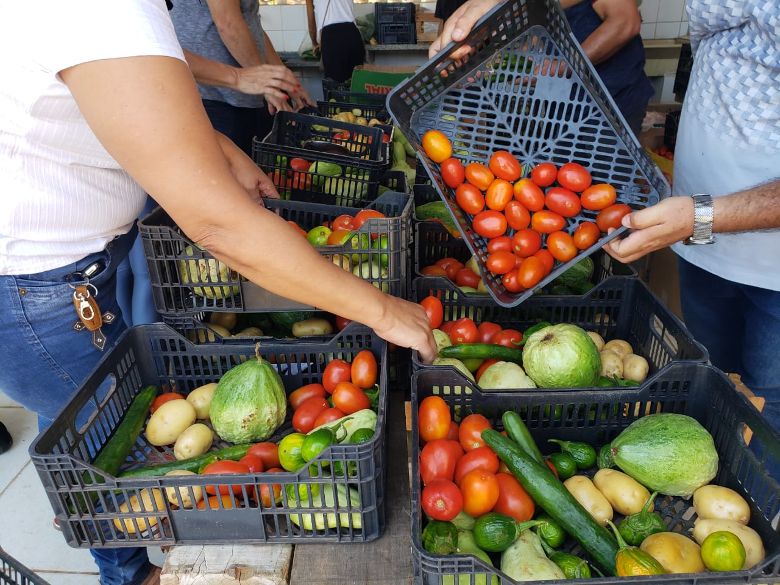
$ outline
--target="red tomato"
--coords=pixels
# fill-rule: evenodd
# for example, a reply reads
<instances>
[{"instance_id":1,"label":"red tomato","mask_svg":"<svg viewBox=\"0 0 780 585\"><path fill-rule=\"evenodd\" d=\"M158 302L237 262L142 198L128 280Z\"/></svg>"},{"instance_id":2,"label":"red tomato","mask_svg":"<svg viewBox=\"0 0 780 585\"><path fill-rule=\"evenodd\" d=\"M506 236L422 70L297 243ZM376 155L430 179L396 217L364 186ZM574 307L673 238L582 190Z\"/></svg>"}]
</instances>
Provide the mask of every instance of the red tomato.
<instances>
[{"instance_id":1,"label":"red tomato","mask_svg":"<svg viewBox=\"0 0 780 585\"><path fill-rule=\"evenodd\" d=\"M352 321L343 317L339 316L335 316L335 321L336 327L338 331L341 331L347 327Z\"/></svg>"},{"instance_id":2,"label":"red tomato","mask_svg":"<svg viewBox=\"0 0 780 585\"><path fill-rule=\"evenodd\" d=\"M480 276L475 273L471 268L462 268L455 274L454 281L458 286L464 286L471 287L476 289L481 280Z\"/></svg>"},{"instance_id":3,"label":"red tomato","mask_svg":"<svg viewBox=\"0 0 780 585\"><path fill-rule=\"evenodd\" d=\"M546 163L542 163L533 168L531 175L531 180L540 187L547 187L553 184L557 177L558 171L554 164L548 162Z\"/></svg>"},{"instance_id":4,"label":"red tomato","mask_svg":"<svg viewBox=\"0 0 780 585\"><path fill-rule=\"evenodd\" d=\"M581 203L584 208L590 210L601 210L615 203L616 199L616 191L613 186L606 184L595 184L587 188L581 195Z\"/></svg>"},{"instance_id":5,"label":"red tomato","mask_svg":"<svg viewBox=\"0 0 780 585\"><path fill-rule=\"evenodd\" d=\"M453 482L446 480L434 480L423 488L421 496L421 505L425 513L431 518L435 520L446 521L450 521L462 511L463 507L463 497L459 489Z\"/></svg>"},{"instance_id":6,"label":"red tomato","mask_svg":"<svg viewBox=\"0 0 780 585\"><path fill-rule=\"evenodd\" d=\"M559 477L558 472L553 463L549 459L545 459L545 462L557 479Z\"/></svg>"},{"instance_id":7,"label":"red tomato","mask_svg":"<svg viewBox=\"0 0 780 585\"><path fill-rule=\"evenodd\" d=\"M274 484L270 485L264 484L259 487L260 497L260 502L263 507L271 507L273 503L281 503L281 494L282 488L281 484ZM284 472L285 470L279 467L273 467L275 468L266 469L266 473L273 473Z\"/></svg>"},{"instance_id":8,"label":"red tomato","mask_svg":"<svg viewBox=\"0 0 780 585\"><path fill-rule=\"evenodd\" d=\"M518 281L524 289L530 289L545 277L545 267L542 261L538 257L532 256L525 259L522 264L518 269Z\"/></svg>"},{"instance_id":9,"label":"red tomato","mask_svg":"<svg viewBox=\"0 0 780 585\"><path fill-rule=\"evenodd\" d=\"M333 392L337 384L344 381L351 381L351 364L339 359L335 359L330 361L323 372L322 385L329 394Z\"/></svg>"},{"instance_id":10,"label":"red tomato","mask_svg":"<svg viewBox=\"0 0 780 585\"><path fill-rule=\"evenodd\" d=\"M445 321L447 322L443 322L439 329L445 333L446 333L448 337L450 337L452 333L452 329L454 325L454 322L450 321Z\"/></svg>"},{"instance_id":11,"label":"red tomato","mask_svg":"<svg viewBox=\"0 0 780 585\"><path fill-rule=\"evenodd\" d=\"M573 191L560 187L551 187L546 191L545 201L546 207L550 210L564 217L573 217L579 214L582 208L579 197Z\"/></svg>"},{"instance_id":12,"label":"red tomato","mask_svg":"<svg viewBox=\"0 0 780 585\"><path fill-rule=\"evenodd\" d=\"M574 245L580 250L584 250L595 244L598 240L601 234L599 229L595 223L587 221L579 224L575 230L573 237Z\"/></svg>"},{"instance_id":13,"label":"red tomato","mask_svg":"<svg viewBox=\"0 0 780 585\"><path fill-rule=\"evenodd\" d=\"M519 179L522 173L522 169L518 160L510 153L506 151L497 151L493 153L489 162L489 169L495 176L505 180L514 182Z\"/></svg>"},{"instance_id":14,"label":"red tomato","mask_svg":"<svg viewBox=\"0 0 780 585\"><path fill-rule=\"evenodd\" d=\"M456 345L468 343L475 343L478 337L478 332L477 327L473 321L469 318L464 317L454 322L452 327L451 334L449 335L453 345Z\"/></svg>"},{"instance_id":15,"label":"red tomato","mask_svg":"<svg viewBox=\"0 0 780 585\"><path fill-rule=\"evenodd\" d=\"M446 439L451 440L458 442L459 426L455 421L451 421L450 426Z\"/></svg>"},{"instance_id":16,"label":"red tomato","mask_svg":"<svg viewBox=\"0 0 780 585\"><path fill-rule=\"evenodd\" d=\"M262 460L259 456L247 453L245 456L239 459L239 463L246 465L250 473L261 473L266 469Z\"/></svg>"},{"instance_id":17,"label":"red tomato","mask_svg":"<svg viewBox=\"0 0 780 585\"><path fill-rule=\"evenodd\" d=\"M315 422L320 413L330 406L326 398L315 396L304 401L293 414L292 423L293 428L297 431L305 434L311 431L315 426Z\"/></svg>"},{"instance_id":18,"label":"red tomato","mask_svg":"<svg viewBox=\"0 0 780 585\"><path fill-rule=\"evenodd\" d=\"M580 193L586 190L591 184L592 178L587 169L577 163L571 162L564 165L558 170L557 181L562 187Z\"/></svg>"},{"instance_id":19,"label":"red tomato","mask_svg":"<svg viewBox=\"0 0 780 585\"><path fill-rule=\"evenodd\" d=\"M175 400L182 400L186 398L182 394L174 392L168 392L160 395L156 397L152 403L150 408L150 412L153 413L161 406L166 403Z\"/></svg>"},{"instance_id":20,"label":"red tomato","mask_svg":"<svg viewBox=\"0 0 780 585\"><path fill-rule=\"evenodd\" d=\"M446 275L450 280L454 280L454 278L458 271L464 268L464 264L457 260L452 258L448 258L439 261L440 265L445 271Z\"/></svg>"},{"instance_id":21,"label":"red tomato","mask_svg":"<svg viewBox=\"0 0 780 585\"><path fill-rule=\"evenodd\" d=\"M351 231L355 229L354 220L352 216L345 214L337 216L332 223L332 230L347 230Z\"/></svg>"},{"instance_id":22,"label":"red tomato","mask_svg":"<svg viewBox=\"0 0 780 585\"><path fill-rule=\"evenodd\" d=\"M420 272L423 276L442 277L447 277L447 273L444 269L440 267L435 265L431 265L421 269Z\"/></svg>"},{"instance_id":23,"label":"red tomato","mask_svg":"<svg viewBox=\"0 0 780 585\"><path fill-rule=\"evenodd\" d=\"M552 211L544 210L532 214L531 222L531 228L541 233L547 234L564 229L566 225L566 220L560 215Z\"/></svg>"},{"instance_id":24,"label":"red tomato","mask_svg":"<svg viewBox=\"0 0 780 585\"><path fill-rule=\"evenodd\" d=\"M572 259L577 255L578 251L573 239L568 233L559 230L548 235L546 242L547 248L554 258L561 262L567 262Z\"/></svg>"},{"instance_id":25,"label":"red tomato","mask_svg":"<svg viewBox=\"0 0 780 585\"><path fill-rule=\"evenodd\" d=\"M308 171L312 163L301 158L292 158L290 161L290 168L295 171L302 172Z\"/></svg>"},{"instance_id":26,"label":"red tomato","mask_svg":"<svg viewBox=\"0 0 780 585\"><path fill-rule=\"evenodd\" d=\"M631 213L631 209L628 205L617 203L619 204L614 204L600 211L596 219L596 223L601 232L608 232L608 228L617 228L621 227L623 217Z\"/></svg>"},{"instance_id":27,"label":"red tomato","mask_svg":"<svg viewBox=\"0 0 780 585\"><path fill-rule=\"evenodd\" d=\"M478 188L473 185L468 183L463 183L456 190L456 201L460 208L467 213L471 215L475 215L484 209L485 205L485 200L483 195Z\"/></svg>"},{"instance_id":28,"label":"red tomato","mask_svg":"<svg viewBox=\"0 0 780 585\"><path fill-rule=\"evenodd\" d=\"M519 201L528 211L539 211L543 209L545 200L544 193L536 183L530 179L524 178L515 183L513 190L515 199Z\"/></svg>"},{"instance_id":29,"label":"red tomato","mask_svg":"<svg viewBox=\"0 0 780 585\"><path fill-rule=\"evenodd\" d=\"M487 246L487 251L491 254L501 250L512 252L512 239L508 236L498 236L500 237L489 239Z\"/></svg>"},{"instance_id":30,"label":"red tomato","mask_svg":"<svg viewBox=\"0 0 780 585\"><path fill-rule=\"evenodd\" d=\"M463 265L457 259L450 257L446 257L440 259L435 262L435 265L440 267L446 270L451 264L456 264Z\"/></svg>"},{"instance_id":31,"label":"red tomato","mask_svg":"<svg viewBox=\"0 0 780 585\"><path fill-rule=\"evenodd\" d=\"M500 251L489 255L486 262L487 269L494 274L503 275L515 268L516 257L512 252Z\"/></svg>"},{"instance_id":32,"label":"red tomato","mask_svg":"<svg viewBox=\"0 0 780 585\"><path fill-rule=\"evenodd\" d=\"M509 272L502 276L502 283L508 292L513 293L521 292L523 287L519 284L518 277L518 272L517 267Z\"/></svg>"},{"instance_id":33,"label":"red tomato","mask_svg":"<svg viewBox=\"0 0 780 585\"><path fill-rule=\"evenodd\" d=\"M224 460L211 463L205 467L201 473L203 475L225 475L250 474L249 468L245 464L234 461ZM227 495L231 493L238 495L242 493L242 483L235 485L206 485L205 489L208 494L216 495L218 490L221 495Z\"/></svg>"},{"instance_id":34,"label":"red tomato","mask_svg":"<svg viewBox=\"0 0 780 585\"><path fill-rule=\"evenodd\" d=\"M542 244L541 235L537 231L530 229L523 229L515 232L512 238L513 249L516 255L522 258L525 258L532 255L540 249Z\"/></svg>"},{"instance_id":35,"label":"red tomato","mask_svg":"<svg viewBox=\"0 0 780 585\"><path fill-rule=\"evenodd\" d=\"M465 176L467 181L476 187L481 191L486 191L495 178L492 172L485 166L479 163L469 163L465 169Z\"/></svg>"},{"instance_id":36,"label":"red tomato","mask_svg":"<svg viewBox=\"0 0 780 585\"><path fill-rule=\"evenodd\" d=\"M486 238L495 238L505 234L507 227L507 221L505 216L500 212L493 210L487 210L479 213L475 216L472 223L472 227L476 233Z\"/></svg>"},{"instance_id":37,"label":"red tomato","mask_svg":"<svg viewBox=\"0 0 780 585\"><path fill-rule=\"evenodd\" d=\"M511 184L507 181L503 179L495 179L488 188L486 194L485 199L487 207L493 210L499 211L503 211L507 205L513 198L513 189Z\"/></svg>"},{"instance_id":38,"label":"red tomato","mask_svg":"<svg viewBox=\"0 0 780 585\"><path fill-rule=\"evenodd\" d=\"M440 131L436 130L429 130L424 133L421 141L423 149L427 156L436 163L441 163L451 157L452 153L452 146L448 137Z\"/></svg>"},{"instance_id":39,"label":"red tomato","mask_svg":"<svg viewBox=\"0 0 780 585\"><path fill-rule=\"evenodd\" d=\"M362 389L354 384L349 382L340 382L336 387L332 395L333 405L340 410L346 415L365 409L370 408L370 401L368 397Z\"/></svg>"},{"instance_id":40,"label":"red tomato","mask_svg":"<svg viewBox=\"0 0 780 585\"><path fill-rule=\"evenodd\" d=\"M494 473L478 469L470 472L463 478L460 486L463 499L463 511L472 516L477 517L487 513L495 506L499 496L499 485Z\"/></svg>"},{"instance_id":41,"label":"red tomato","mask_svg":"<svg viewBox=\"0 0 780 585\"><path fill-rule=\"evenodd\" d=\"M513 475L506 473L497 473L496 476L499 486L499 497L492 511L509 516L520 522L524 522L529 520L533 517L535 510L535 506L532 499Z\"/></svg>"},{"instance_id":42,"label":"red tomato","mask_svg":"<svg viewBox=\"0 0 780 585\"><path fill-rule=\"evenodd\" d=\"M442 162L440 168L442 178L449 187L455 189L465 181L465 168L460 160L451 157Z\"/></svg>"},{"instance_id":43,"label":"red tomato","mask_svg":"<svg viewBox=\"0 0 780 585\"><path fill-rule=\"evenodd\" d=\"M467 452L485 445L485 443L482 439L481 435L482 431L492 428L491 424L486 417L480 414L472 414L465 417L460 423L459 436L459 440L463 448Z\"/></svg>"},{"instance_id":44,"label":"red tomato","mask_svg":"<svg viewBox=\"0 0 780 585\"><path fill-rule=\"evenodd\" d=\"M436 329L439 328L443 320L443 306L441 300L431 294L420 302L420 304L426 312L432 329Z\"/></svg>"},{"instance_id":45,"label":"red tomato","mask_svg":"<svg viewBox=\"0 0 780 585\"><path fill-rule=\"evenodd\" d=\"M271 442L260 442L252 445L247 451L247 455L251 455L258 456L263 462L264 467L267 469L280 466L278 454L278 449L277 445Z\"/></svg>"},{"instance_id":46,"label":"red tomato","mask_svg":"<svg viewBox=\"0 0 780 585\"><path fill-rule=\"evenodd\" d=\"M225 494L225 495L216 496L216 495L205 498L198 502L197 507L199 509L212 509L210 510L224 509L223 510L236 508L237 506L235 499L230 495Z\"/></svg>"},{"instance_id":47,"label":"red tomato","mask_svg":"<svg viewBox=\"0 0 780 585\"><path fill-rule=\"evenodd\" d=\"M290 394L288 398L291 408L295 410L300 407L301 404L310 398L315 397L325 398L327 395L326 391L322 384L317 383L313 383L302 386Z\"/></svg>"},{"instance_id":48,"label":"red tomato","mask_svg":"<svg viewBox=\"0 0 780 585\"><path fill-rule=\"evenodd\" d=\"M347 415L337 408L327 408L320 413L315 420L314 425L315 429L324 424L338 420Z\"/></svg>"},{"instance_id":49,"label":"red tomato","mask_svg":"<svg viewBox=\"0 0 780 585\"><path fill-rule=\"evenodd\" d=\"M418 426L420 438L425 442L429 442L438 439L444 439L448 434L452 420L449 407L445 401L439 396L429 396L422 400L418 409Z\"/></svg>"},{"instance_id":50,"label":"red tomato","mask_svg":"<svg viewBox=\"0 0 780 585\"><path fill-rule=\"evenodd\" d=\"M454 480L456 484L460 485L464 476L476 469L481 469L492 473L496 473L499 467L499 459L489 447L482 446L465 453L457 462L454 472Z\"/></svg>"},{"instance_id":51,"label":"red tomato","mask_svg":"<svg viewBox=\"0 0 780 585\"><path fill-rule=\"evenodd\" d=\"M367 389L372 387L376 384L377 376L377 362L375 357L371 351L367 350L361 350L353 359L351 366L351 379L354 384L360 388Z\"/></svg>"},{"instance_id":52,"label":"red tomato","mask_svg":"<svg viewBox=\"0 0 780 585\"><path fill-rule=\"evenodd\" d=\"M371 219L381 219L385 218L385 215L377 210L363 209L356 214L353 221L355 229L359 229L365 222Z\"/></svg>"},{"instance_id":53,"label":"red tomato","mask_svg":"<svg viewBox=\"0 0 780 585\"><path fill-rule=\"evenodd\" d=\"M475 379L478 383L480 379L485 370L492 365L498 362L499 360L491 358L485 360L480 366L475 375Z\"/></svg>"},{"instance_id":54,"label":"red tomato","mask_svg":"<svg viewBox=\"0 0 780 585\"><path fill-rule=\"evenodd\" d=\"M525 229L529 226L531 218L530 214L520 201L513 200L508 202L504 210L508 225L515 230Z\"/></svg>"},{"instance_id":55,"label":"red tomato","mask_svg":"<svg viewBox=\"0 0 780 585\"><path fill-rule=\"evenodd\" d=\"M545 268L545 274L549 274L552 270L555 260L551 253L545 249L541 249L532 255L536 257L541 260Z\"/></svg>"},{"instance_id":56,"label":"red tomato","mask_svg":"<svg viewBox=\"0 0 780 585\"><path fill-rule=\"evenodd\" d=\"M437 479L443 479L452 481L455 473L456 465L464 453L462 448L457 441L445 439L436 439L425 444L420 453L420 471L423 484L426 485Z\"/></svg>"},{"instance_id":57,"label":"red tomato","mask_svg":"<svg viewBox=\"0 0 780 585\"><path fill-rule=\"evenodd\" d=\"M512 329L505 329L498 333L491 339L491 343L517 349L523 338L523 334L519 331Z\"/></svg>"},{"instance_id":58,"label":"red tomato","mask_svg":"<svg viewBox=\"0 0 780 585\"><path fill-rule=\"evenodd\" d=\"M478 332L479 336L478 341L480 343L491 343L494 336L502 330L501 326L497 324L490 322L485 321L481 323L478 327Z\"/></svg>"}]
</instances>

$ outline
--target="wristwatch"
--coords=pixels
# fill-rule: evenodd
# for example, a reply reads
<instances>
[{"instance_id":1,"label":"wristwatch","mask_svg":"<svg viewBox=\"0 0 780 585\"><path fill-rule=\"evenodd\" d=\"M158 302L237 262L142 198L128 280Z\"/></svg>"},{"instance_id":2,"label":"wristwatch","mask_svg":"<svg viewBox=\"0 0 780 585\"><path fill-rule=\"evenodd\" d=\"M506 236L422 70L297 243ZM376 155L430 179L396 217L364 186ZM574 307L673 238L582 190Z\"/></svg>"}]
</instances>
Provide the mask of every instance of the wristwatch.
<instances>
[{"instance_id":1,"label":"wristwatch","mask_svg":"<svg viewBox=\"0 0 780 585\"><path fill-rule=\"evenodd\" d=\"M694 223L692 236L686 239L683 243L696 245L703 244L713 244L715 240L712 234L713 222L713 206L712 197L707 194L696 194L692 196L694 207Z\"/></svg>"}]
</instances>

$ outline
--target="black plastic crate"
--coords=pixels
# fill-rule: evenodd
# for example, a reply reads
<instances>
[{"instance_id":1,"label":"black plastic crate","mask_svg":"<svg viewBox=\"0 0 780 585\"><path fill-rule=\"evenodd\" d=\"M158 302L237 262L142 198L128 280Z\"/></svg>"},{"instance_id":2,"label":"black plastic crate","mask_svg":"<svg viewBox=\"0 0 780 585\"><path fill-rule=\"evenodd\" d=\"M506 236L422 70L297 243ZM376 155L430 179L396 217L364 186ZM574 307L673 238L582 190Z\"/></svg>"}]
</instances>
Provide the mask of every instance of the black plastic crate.
<instances>
[{"instance_id":1,"label":"black plastic crate","mask_svg":"<svg viewBox=\"0 0 780 585\"><path fill-rule=\"evenodd\" d=\"M445 322L468 316L478 323L487 321L521 331L541 321L553 323L569 323L598 333L607 341L618 338L629 342L637 355L644 357L650 366L648 375L641 387L646 387L652 383L676 362L703 363L708 361L708 354L705 348L697 342L679 319L639 279L631 277L615 277L604 280L585 295L577 296L536 295L519 306L512 308L498 307L488 295L466 294L445 279L434 277L421 277L414 280L412 300L419 301L432 294L442 300ZM415 370L423 367L417 352L413 352L413 363ZM438 371L445 370L456 372L451 366L424 366ZM575 393L582 389L568 390Z\"/></svg>"},{"instance_id":2,"label":"black plastic crate","mask_svg":"<svg viewBox=\"0 0 780 585\"><path fill-rule=\"evenodd\" d=\"M730 488L741 494L751 505L751 525L760 535L766 548L766 559L752 570L728 573L668 574L642 579L618 577L565 581L569 583L608 585L632 582L686 584L741 584L778 583L780 575L780 536L771 523L780 510L780 484L766 470L780 464L780 437L760 414L720 371L703 364L675 364L641 389L614 388L572 393L548 390L519 393L499 392L483 393L453 373L427 369L415 373L412 382L412 548L415 583L422 585L440 585L444 575L461 575L465 579L475 579L478 574L489 583L494 574L501 585L516 584L502 572L469 555L432 555L421 546L422 515L420 506L419 447L417 407L425 397L438 393L449 405L456 421L472 413L482 413L500 431L502 412L513 410L519 413L543 453L551 451L547 440L551 438L587 442L597 447L610 441L635 420L647 414L661 412L685 414L696 419L712 434L720 459L719 471L712 483ZM695 515L691 509L692 502L678 497L658 496L654 509L661 514L671 530L684 533L693 526ZM565 548L578 555L585 554L570 537ZM752 429L753 435L749 448L743 441L743 431Z\"/></svg>"},{"instance_id":3,"label":"black plastic crate","mask_svg":"<svg viewBox=\"0 0 780 585\"><path fill-rule=\"evenodd\" d=\"M374 8L375 26L386 24L410 24L414 25L416 12L415 4L410 2L400 2L396 3L375 3Z\"/></svg>"},{"instance_id":4,"label":"black plastic crate","mask_svg":"<svg viewBox=\"0 0 780 585\"><path fill-rule=\"evenodd\" d=\"M351 78L342 82L339 82L329 78L322 78L322 84L323 96L326 101L329 100L333 91L344 92L350 92L351 88Z\"/></svg>"},{"instance_id":5,"label":"black plastic crate","mask_svg":"<svg viewBox=\"0 0 780 585\"><path fill-rule=\"evenodd\" d=\"M414 21L413 23L395 24L380 24L376 25L376 37L379 44L384 45L412 45L416 44L416 25ZM380 4L375 4L375 6L383 6Z\"/></svg>"},{"instance_id":6,"label":"black plastic crate","mask_svg":"<svg viewBox=\"0 0 780 585\"><path fill-rule=\"evenodd\" d=\"M92 466L96 454L104 447L139 391L149 384L185 394L206 383L217 381L228 369L255 356L255 344L195 346L162 323L130 328L103 359L51 426L35 439L29 452L70 547L119 547L178 544L340 542L365 542L378 538L384 527L384 500L385 422L387 403L387 345L365 326L321 344L260 344L260 354L276 367L288 392L308 383L319 382L326 363L335 357L349 361L361 350L370 350L378 360L380 389L376 432L371 441L360 445L332 445L300 471L244 475L114 478ZM208 485L241 485L233 506L194 508L173 505L163 496L162 505L150 499L144 511L119 513L120 504L143 490L175 488L175 501L194 496L193 488ZM135 444L124 469L173 460L171 447L152 448L141 435ZM250 506L250 494L276 484L282 486L282 502L258 506ZM339 489L356 490L360 504L335 499L319 507L320 498ZM317 514L334 514L345 527L317 529ZM276 442L291 430L289 418L270 440ZM136 532L121 530L113 521L130 521ZM346 475L330 474L334 464L350 470ZM309 517L313 530L298 528L291 516L305 525ZM306 506L311 493L318 495L310 507ZM107 393L103 390L106 379L113 383ZM145 526L131 518L145 518Z\"/></svg>"},{"instance_id":7,"label":"black plastic crate","mask_svg":"<svg viewBox=\"0 0 780 585\"><path fill-rule=\"evenodd\" d=\"M384 100L379 103L354 103L346 101L329 101L317 102L317 106L321 116L327 117L347 111L355 113L356 116L363 117L370 121L373 118L379 120L382 124L380 127L387 133L387 124L392 130L391 119L387 111Z\"/></svg>"},{"instance_id":8,"label":"black plastic crate","mask_svg":"<svg viewBox=\"0 0 780 585\"><path fill-rule=\"evenodd\" d=\"M10 556L0 547L0 585L48 585L48 582L34 574L33 572Z\"/></svg>"},{"instance_id":9,"label":"black plastic crate","mask_svg":"<svg viewBox=\"0 0 780 585\"><path fill-rule=\"evenodd\" d=\"M196 246L176 225L172 218L160 207L138 222L149 270L155 306L160 315L189 315L205 311L244 312L314 310L312 306L303 305L271 293L245 279L214 258L209 252ZM330 260L339 255L343 268L352 270L360 263L372 263L366 271L367 280L385 292L398 296L406 296L411 232L412 198L406 193L386 192L368 207L382 212L386 218L367 220L356 233L356 246L329 246L317 248L319 253ZM307 231L342 214L356 215L361 209L296 201L266 199L265 206L285 219L293 221ZM380 267L377 273L374 262Z\"/></svg>"},{"instance_id":10,"label":"black plastic crate","mask_svg":"<svg viewBox=\"0 0 780 585\"><path fill-rule=\"evenodd\" d=\"M337 102L360 105L366 105L379 106L385 109L386 95L371 94L359 92L351 92L347 86L347 90L329 90L328 94L324 101L333 101Z\"/></svg>"},{"instance_id":11,"label":"black plastic crate","mask_svg":"<svg viewBox=\"0 0 780 585\"><path fill-rule=\"evenodd\" d=\"M484 267L487 241L472 230L470 219L458 208L453 190L444 185L437 165L423 153L420 142L425 131L435 128L443 132L453 141L454 156L465 162L487 163L493 151L507 150L516 156L526 170L541 162L551 161L559 166L573 160L587 167L596 183L610 183L616 188L619 200L637 210L653 204L670 192L668 184L640 146L574 37L562 11L554 0L513 0L500 4L483 18L464 42L451 46L418 70L417 74L394 89L388 97L388 109L399 127L418 151L421 161L442 199L447 203L468 244ZM503 306L514 306L530 297L536 289L545 286L568 267L561 264L533 288L522 293L508 293L497 276L490 275L486 282L493 298ZM621 227L572 259L572 264L626 231ZM452 49L466 44L474 49L468 58L457 61L451 58ZM597 213L588 211L568 221L567 231L572 232L582 220L593 220Z\"/></svg>"}]
</instances>

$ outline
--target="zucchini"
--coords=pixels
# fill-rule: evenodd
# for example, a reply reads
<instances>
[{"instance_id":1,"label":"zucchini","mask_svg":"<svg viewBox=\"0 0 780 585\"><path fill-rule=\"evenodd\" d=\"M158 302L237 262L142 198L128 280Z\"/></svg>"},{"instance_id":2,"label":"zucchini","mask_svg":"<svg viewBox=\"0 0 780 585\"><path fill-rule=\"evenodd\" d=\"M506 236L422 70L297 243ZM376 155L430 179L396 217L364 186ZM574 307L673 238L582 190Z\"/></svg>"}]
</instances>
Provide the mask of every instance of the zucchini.
<instances>
[{"instance_id":1,"label":"zucchini","mask_svg":"<svg viewBox=\"0 0 780 585\"><path fill-rule=\"evenodd\" d=\"M118 476L122 478L137 477L154 477L164 475L171 471L178 470L185 470L199 473L200 469L209 463L220 460L237 460L241 458L245 455L252 444L242 444L225 448L187 459L175 461L134 469L122 473Z\"/></svg>"},{"instance_id":2,"label":"zucchini","mask_svg":"<svg viewBox=\"0 0 780 585\"><path fill-rule=\"evenodd\" d=\"M466 359L494 359L522 364L522 350L516 349L495 344L481 343L473 343L469 344L463 344L442 348L439 353L440 357L460 359L462 361Z\"/></svg>"},{"instance_id":3,"label":"zucchini","mask_svg":"<svg viewBox=\"0 0 780 585\"><path fill-rule=\"evenodd\" d=\"M604 526L599 525L592 517L572 496L546 465L538 462L520 447L494 430L489 429L482 432L482 437L485 442L507 466L535 502L548 514L560 524L563 529L577 540L599 566L610 575L616 575L615 559L619 548Z\"/></svg>"},{"instance_id":4,"label":"zucchini","mask_svg":"<svg viewBox=\"0 0 780 585\"><path fill-rule=\"evenodd\" d=\"M527 427L518 414L512 411L506 411L502 417L503 424L508 436L538 463L544 465L544 459L529 431Z\"/></svg>"},{"instance_id":5,"label":"zucchini","mask_svg":"<svg viewBox=\"0 0 780 585\"><path fill-rule=\"evenodd\" d=\"M490 512L479 517L476 521L473 530L474 541L480 549L490 552L503 552L513 544L523 530L539 525L540 521L517 522L514 518L495 512Z\"/></svg>"}]
</instances>

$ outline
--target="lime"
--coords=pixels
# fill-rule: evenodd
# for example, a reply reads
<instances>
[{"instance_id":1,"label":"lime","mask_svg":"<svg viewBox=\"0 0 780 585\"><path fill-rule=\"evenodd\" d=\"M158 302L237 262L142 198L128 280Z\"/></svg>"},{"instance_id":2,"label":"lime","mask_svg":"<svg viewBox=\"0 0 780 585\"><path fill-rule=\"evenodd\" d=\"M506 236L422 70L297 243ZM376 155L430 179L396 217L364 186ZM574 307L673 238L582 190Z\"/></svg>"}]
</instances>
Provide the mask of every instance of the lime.
<instances>
[{"instance_id":1,"label":"lime","mask_svg":"<svg viewBox=\"0 0 780 585\"><path fill-rule=\"evenodd\" d=\"M737 571L742 569L745 562L746 552L741 540L733 533L726 531L716 531L706 537L701 546L701 553L704 564L710 571Z\"/></svg>"},{"instance_id":2,"label":"lime","mask_svg":"<svg viewBox=\"0 0 780 585\"><path fill-rule=\"evenodd\" d=\"M302 457L301 450L305 437L302 433L291 433L283 438L278 445L278 453L280 464L285 470L294 472L302 468L306 462Z\"/></svg>"}]
</instances>

